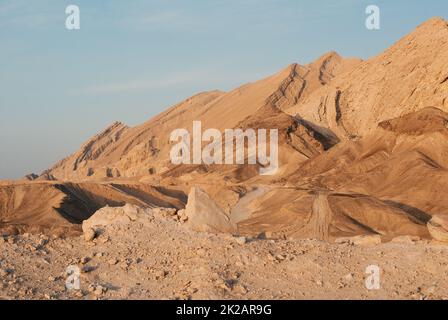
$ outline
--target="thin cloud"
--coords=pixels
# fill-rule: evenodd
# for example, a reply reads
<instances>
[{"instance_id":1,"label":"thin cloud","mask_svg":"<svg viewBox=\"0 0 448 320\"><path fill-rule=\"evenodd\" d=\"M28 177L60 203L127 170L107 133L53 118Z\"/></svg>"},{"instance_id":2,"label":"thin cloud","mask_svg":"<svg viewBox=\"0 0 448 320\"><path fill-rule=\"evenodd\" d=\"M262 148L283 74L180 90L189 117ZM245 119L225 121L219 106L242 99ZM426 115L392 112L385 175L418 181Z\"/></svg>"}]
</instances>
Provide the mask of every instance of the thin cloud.
<instances>
[{"instance_id":1,"label":"thin cloud","mask_svg":"<svg viewBox=\"0 0 448 320\"><path fill-rule=\"evenodd\" d=\"M244 73L234 73L221 70L212 69L202 69L204 70L192 71L168 75L154 79L143 78L130 80L125 82L116 82L100 84L94 84L78 90L72 90L67 92L68 95L98 95L125 94L134 93L171 88L176 88L188 86L201 87L212 87L218 89L230 89L256 79L261 79L273 73L273 70L268 70Z\"/></svg>"},{"instance_id":2,"label":"thin cloud","mask_svg":"<svg viewBox=\"0 0 448 320\"><path fill-rule=\"evenodd\" d=\"M69 94L106 94L129 93L139 92L165 88L188 84L197 83L199 79L201 79L211 73L203 71L195 71L193 72L189 72L170 75L155 79L142 79L132 80L125 82L120 82L101 84L92 85L77 91L70 92Z\"/></svg>"}]
</instances>

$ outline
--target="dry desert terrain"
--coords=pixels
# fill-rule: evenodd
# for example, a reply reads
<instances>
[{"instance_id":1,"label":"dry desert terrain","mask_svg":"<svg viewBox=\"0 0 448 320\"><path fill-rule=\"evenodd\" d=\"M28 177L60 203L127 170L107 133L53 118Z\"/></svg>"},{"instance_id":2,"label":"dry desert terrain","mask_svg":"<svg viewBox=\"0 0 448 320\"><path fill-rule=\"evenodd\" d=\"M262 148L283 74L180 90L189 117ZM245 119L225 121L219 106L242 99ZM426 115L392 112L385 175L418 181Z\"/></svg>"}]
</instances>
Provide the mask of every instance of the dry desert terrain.
<instances>
[{"instance_id":1,"label":"dry desert terrain","mask_svg":"<svg viewBox=\"0 0 448 320\"><path fill-rule=\"evenodd\" d=\"M272 76L242 86L228 92L218 91L202 92L169 108L164 112L135 127L116 122L84 143L80 149L39 174L30 174L20 180L0 181L0 296L5 299L386 299L443 299L447 297L448 203L448 21L432 17L382 53L369 59L345 58L331 51L308 65L292 64ZM278 129L278 152L279 168L274 175L259 175L264 163L249 164L246 151L245 164L172 164L170 133L177 128L191 129L194 121L200 121L203 129ZM373 265L380 269L380 287L374 291L366 287L366 268ZM80 290L66 290L67 270L69 266L80 268Z\"/></svg>"}]
</instances>

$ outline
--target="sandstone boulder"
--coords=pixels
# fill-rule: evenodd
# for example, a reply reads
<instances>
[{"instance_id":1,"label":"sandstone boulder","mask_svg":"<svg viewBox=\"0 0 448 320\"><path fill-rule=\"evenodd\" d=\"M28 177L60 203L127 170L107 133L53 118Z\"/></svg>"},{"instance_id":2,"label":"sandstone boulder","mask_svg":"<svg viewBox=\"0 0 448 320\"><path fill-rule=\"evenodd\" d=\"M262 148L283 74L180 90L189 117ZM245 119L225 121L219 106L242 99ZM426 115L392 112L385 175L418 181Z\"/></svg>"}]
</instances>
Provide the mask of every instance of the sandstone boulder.
<instances>
[{"instance_id":1,"label":"sandstone boulder","mask_svg":"<svg viewBox=\"0 0 448 320\"><path fill-rule=\"evenodd\" d=\"M232 223L227 215L207 193L198 187L193 187L189 193L187 207L186 205L185 213L188 218L186 224L193 230L201 232L222 233L231 233L236 231L236 225Z\"/></svg>"},{"instance_id":2,"label":"sandstone boulder","mask_svg":"<svg viewBox=\"0 0 448 320\"><path fill-rule=\"evenodd\" d=\"M83 226L84 239L88 242L93 241L96 236L96 233L94 229L89 227L84 228Z\"/></svg>"},{"instance_id":3,"label":"sandstone boulder","mask_svg":"<svg viewBox=\"0 0 448 320\"><path fill-rule=\"evenodd\" d=\"M126 206L120 207L104 207L95 212L91 217L83 222L82 227L84 233L88 232L90 228L91 229L95 230L102 227L113 224L125 224L130 222L136 220L137 215L140 210L141 209L137 207L129 204L124 205Z\"/></svg>"},{"instance_id":4,"label":"sandstone boulder","mask_svg":"<svg viewBox=\"0 0 448 320\"><path fill-rule=\"evenodd\" d=\"M184 222L188 220L188 215L187 217L186 210L184 209L182 209L177 212L177 213L179 221Z\"/></svg>"},{"instance_id":5,"label":"sandstone boulder","mask_svg":"<svg viewBox=\"0 0 448 320\"><path fill-rule=\"evenodd\" d=\"M82 228L86 241L91 241L97 237L101 236L106 228L106 227L114 225L125 225L135 221L144 222L146 217L156 215L167 218L175 215L177 210L173 208L166 208L162 207L148 208L142 207L130 204L127 204L122 207L111 207L107 206L97 210L88 220L83 221ZM107 242L108 238L102 238L103 242Z\"/></svg>"},{"instance_id":6,"label":"sandstone boulder","mask_svg":"<svg viewBox=\"0 0 448 320\"><path fill-rule=\"evenodd\" d=\"M435 240L442 242L448 242L448 215L436 215L428 222L427 227L430 234Z\"/></svg>"}]
</instances>

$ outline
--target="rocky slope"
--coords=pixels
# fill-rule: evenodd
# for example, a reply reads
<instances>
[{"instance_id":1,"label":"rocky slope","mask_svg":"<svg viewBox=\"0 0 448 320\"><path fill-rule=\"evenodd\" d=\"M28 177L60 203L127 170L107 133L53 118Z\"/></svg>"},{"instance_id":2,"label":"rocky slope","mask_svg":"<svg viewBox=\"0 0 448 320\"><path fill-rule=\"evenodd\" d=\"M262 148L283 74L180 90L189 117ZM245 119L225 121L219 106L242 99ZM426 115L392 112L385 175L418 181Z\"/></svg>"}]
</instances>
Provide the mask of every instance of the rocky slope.
<instances>
[{"instance_id":1,"label":"rocky slope","mask_svg":"<svg viewBox=\"0 0 448 320\"><path fill-rule=\"evenodd\" d=\"M123 219L117 209L104 209L88 224L102 227L101 234L92 240L85 241L83 237L53 238L42 235L25 234L18 236L0 237L0 299L349 299L448 299L447 267L448 247L426 241L417 241L410 238L399 238L390 243L378 245L341 243L331 244L315 240L276 240L234 237L224 234L216 235L191 231L169 211L158 209L132 211L132 206L128 206L126 213L129 218ZM66 282L71 283L68 271L79 270L80 289L66 289ZM379 269L378 287L374 289L369 285L370 265Z\"/></svg>"},{"instance_id":2,"label":"rocky slope","mask_svg":"<svg viewBox=\"0 0 448 320\"><path fill-rule=\"evenodd\" d=\"M299 114L307 120L331 129L342 139L354 139L361 138L375 129L379 122L399 117L405 114L417 111L427 107L435 107L448 112L448 73L446 69L448 58L448 23L442 18L432 18L421 25L380 55L357 64L355 68L336 77L326 86L317 91L286 111L291 114Z\"/></svg>"},{"instance_id":3,"label":"rocky slope","mask_svg":"<svg viewBox=\"0 0 448 320\"><path fill-rule=\"evenodd\" d=\"M183 209L187 202L186 196L193 187L201 187L233 223L237 218L236 233L250 235L267 232L279 237L314 238L333 241L344 236L379 235L385 242L401 234L430 238L426 225L433 215L447 215L448 203L443 193L447 186L447 149L448 73L448 24L444 19L434 18L424 23L383 53L365 61L343 58L331 51L309 65L292 64L277 74L228 92L213 91L201 93L182 102L137 127L131 128L117 122L85 143L81 149L38 176L30 175L24 181L0 184L0 228L15 232L34 227L70 228L104 205L138 204L144 207L160 206ZM251 128L279 129L279 170L274 176L259 176L260 162L253 165L174 165L170 162L170 133L177 128L191 129L193 121L202 121L203 129Z\"/></svg>"}]
</instances>

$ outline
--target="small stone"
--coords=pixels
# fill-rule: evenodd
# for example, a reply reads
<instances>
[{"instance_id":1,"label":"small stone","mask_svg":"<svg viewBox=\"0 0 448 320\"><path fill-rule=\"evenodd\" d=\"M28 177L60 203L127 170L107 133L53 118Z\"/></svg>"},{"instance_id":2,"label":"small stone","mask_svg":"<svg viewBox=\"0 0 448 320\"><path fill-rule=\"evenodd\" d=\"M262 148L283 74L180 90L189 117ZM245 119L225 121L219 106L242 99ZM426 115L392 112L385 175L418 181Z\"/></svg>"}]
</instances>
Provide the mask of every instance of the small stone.
<instances>
[{"instance_id":1,"label":"small stone","mask_svg":"<svg viewBox=\"0 0 448 320\"><path fill-rule=\"evenodd\" d=\"M120 263L120 267L125 270L128 269L131 264L132 260L131 262L131 259L128 258L126 259Z\"/></svg>"},{"instance_id":2,"label":"small stone","mask_svg":"<svg viewBox=\"0 0 448 320\"><path fill-rule=\"evenodd\" d=\"M37 248L41 248L45 246L47 243L47 241L43 239L40 239L36 244Z\"/></svg>"},{"instance_id":3,"label":"small stone","mask_svg":"<svg viewBox=\"0 0 448 320\"><path fill-rule=\"evenodd\" d=\"M92 266L85 266L82 268L82 272L84 273L88 273L94 271L96 268Z\"/></svg>"},{"instance_id":4,"label":"small stone","mask_svg":"<svg viewBox=\"0 0 448 320\"><path fill-rule=\"evenodd\" d=\"M86 264L91 260L90 257L82 257L80 261L80 263L84 265L85 264Z\"/></svg>"},{"instance_id":5,"label":"small stone","mask_svg":"<svg viewBox=\"0 0 448 320\"><path fill-rule=\"evenodd\" d=\"M185 210L186 209L182 209L178 211L177 214L179 221L184 222L188 220L188 217Z\"/></svg>"},{"instance_id":6,"label":"small stone","mask_svg":"<svg viewBox=\"0 0 448 320\"><path fill-rule=\"evenodd\" d=\"M160 270L158 271L157 271L155 275L157 280L160 280L165 278L168 274L168 272L164 270Z\"/></svg>"},{"instance_id":7,"label":"small stone","mask_svg":"<svg viewBox=\"0 0 448 320\"><path fill-rule=\"evenodd\" d=\"M52 276L49 276L48 279L49 282L55 282L56 280L56 278Z\"/></svg>"},{"instance_id":8,"label":"small stone","mask_svg":"<svg viewBox=\"0 0 448 320\"><path fill-rule=\"evenodd\" d=\"M100 242L104 244L110 241L110 240L109 236L103 236L100 238Z\"/></svg>"},{"instance_id":9,"label":"small stone","mask_svg":"<svg viewBox=\"0 0 448 320\"><path fill-rule=\"evenodd\" d=\"M38 244L38 246L42 247L46 245L47 243L48 245L49 239L47 236L43 235L41 235L39 240L37 244Z\"/></svg>"},{"instance_id":10,"label":"small stone","mask_svg":"<svg viewBox=\"0 0 448 320\"><path fill-rule=\"evenodd\" d=\"M177 210L174 208L164 208L164 210L168 216L175 216L177 214Z\"/></svg>"},{"instance_id":11,"label":"small stone","mask_svg":"<svg viewBox=\"0 0 448 320\"><path fill-rule=\"evenodd\" d=\"M248 292L246 288L242 285L240 284L236 284L238 285L235 285L233 289L236 293L245 294Z\"/></svg>"},{"instance_id":12,"label":"small stone","mask_svg":"<svg viewBox=\"0 0 448 320\"><path fill-rule=\"evenodd\" d=\"M239 245L243 245L247 243L247 241L246 237L242 236L244 237L238 237L237 236L236 241Z\"/></svg>"},{"instance_id":13,"label":"small stone","mask_svg":"<svg viewBox=\"0 0 448 320\"><path fill-rule=\"evenodd\" d=\"M274 236L272 232L268 231L264 233L266 234L265 235L266 239L272 239Z\"/></svg>"},{"instance_id":14,"label":"small stone","mask_svg":"<svg viewBox=\"0 0 448 320\"><path fill-rule=\"evenodd\" d=\"M113 258L109 260L108 263L110 265L116 265L119 261L118 259L114 258Z\"/></svg>"},{"instance_id":15,"label":"small stone","mask_svg":"<svg viewBox=\"0 0 448 320\"><path fill-rule=\"evenodd\" d=\"M231 290L231 289L227 282L221 279L220 279L216 281L216 285L217 287L227 291Z\"/></svg>"},{"instance_id":16,"label":"small stone","mask_svg":"<svg viewBox=\"0 0 448 320\"><path fill-rule=\"evenodd\" d=\"M354 278L353 274L351 273L347 274L345 277L344 275L344 279L348 282L351 282Z\"/></svg>"},{"instance_id":17,"label":"small stone","mask_svg":"<svg viewBox=\"0 0 448 320\"><path fill-rule=\"evenodd\" d=\"M275 255L275 259L278 261L282 261L286 259L286 255L280 254L276 256Z\"/></svg>"},{"instance_id":18,"label":"small stone","mask_svg":"<svg viewBox=\"0 0 448 320\"><path fill-rule=\"evenodd\" d=\"M5 278L3 277L7 277L10 273L8 269L0 269L0 277Z\"/></svg>"},{"instance_id":19,"label":"small stone","mask_svg":"<svg viewBox=\"0 0 448 320\"><path fill-rule=\"evenodd\" d=\"M267 257L268 260L271 261L275 261L276 259L272 254L268 254Z\"/></svg>"},{"instance_id":20,"label":"small stone","mask_svg":"<svg viewBox=\"0 0 448 320\"><path fill-rule=\"evenodd\" d=\"M94 240L96 236L96 233L94 229L93 228L89 228L84 231L84 237L85 241L90 242Z\"/></svg>"},{"instance_id":21,"label":"small stone","mask_svg":"<svg viewBox=\"0 0 448 320\"><path fill-rule=\"evenodd\" d=\"M188 287L186 290L187 293L190 294L190 295L195 293L198 292L198 289L194 287Z\"/></svg>"},{"instance_id":22,"label":"small stone","mask_svg":"<svg viewBox=\"0 0 448 320\"><path fill-rule=\"evenodd\" d=\"M267 238L267 236L265 232L262 232L257 235L257 239L262 240L266 240Z\"/></svg>"},{"instance_id":23,"label":"small stone","mask_svg":"<svg viewBox=\"0 0 448 320\"><path fill-rule=\"evenodd\" d=\"M98 296L101 295L106 292L106 288L102 287L104 286L99 285L97 286L96 286L93 292L94 294Z\"/></svg>"}]
</instances>

